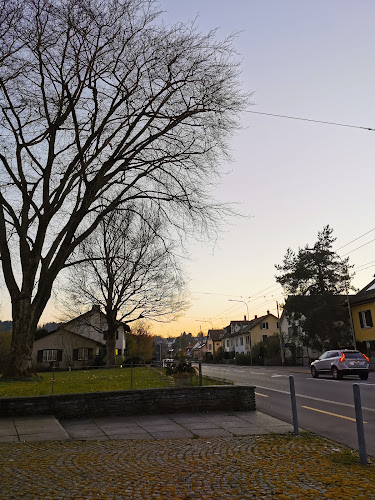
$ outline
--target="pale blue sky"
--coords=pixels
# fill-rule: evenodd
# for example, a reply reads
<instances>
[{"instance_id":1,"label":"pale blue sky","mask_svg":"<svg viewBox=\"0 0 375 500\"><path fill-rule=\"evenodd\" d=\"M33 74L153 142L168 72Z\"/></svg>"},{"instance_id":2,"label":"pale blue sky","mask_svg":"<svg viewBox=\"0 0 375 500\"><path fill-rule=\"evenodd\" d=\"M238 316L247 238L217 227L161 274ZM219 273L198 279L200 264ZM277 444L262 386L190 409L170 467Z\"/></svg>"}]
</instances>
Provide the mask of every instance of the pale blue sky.
<instances>
[{"instance_id":1,"label":"pale blue sky","mask_svg":"<svg viewBox=\"0 0 375 500\"><path fill-rule=\"evenodd\" d=\"M270 117L246 113L242 119L243 130L234 137L231 145L233 162L223 166L224 176L215 194L218 199L238 203L241 211L252 218L235 220L219 237L217 244L212 247L195 243L190 245L191 260L186 266L191 278L192 306L179 322L154 328L153 332L167 336L190 331L195 334L212 326L220 328L228 324L231 319L241 319L247 312L246 304L229 302L230 297L248 302L250 317L263 315L267 309L276 314L276 300L282 303L282 290L275 282L275 264L280 263L288 247L294 249L315 242L318 231L328 224L334 228L337 249L374 228L374 183L375 132ZM247 92L254 92L251 110L375 128L375 71L373 62L375 50L375 2L371 0L231 0L159 0L165 23L187 22L197 17L197 23L202 32L217 27L219 38L238 31L235 46L242 60L242 85ZM359 266L375 261L375 241L348 255L357 269L354 285L361 288L370 282L375 271L374 266L360 272ZM339 251L341 256L375 238L375 231ZM53 320L53 305L49 305L42 320ZM3 301L3 317L7 316L7 304Z\"/></svg>"},{"instance_id":2,"label":"pale blue sky","mask_svg":"<svg viewBox=\"0 0 375 500\"><path fill-rule=\"evenodd\" d=\"M243 212L253 217L235 221L223 234L214 249L199 245L191 245L192 261L188 266L191 278L192 307L179 322L156 331L174 335L186 330L195 333L212 325L219 328L248 313L245 304L227 302L230 297L248 302L250 317L276 311L276 300L282 303L282 290L274 283L275 264L280 263L288 246L294 249L315 242L317 233L327 224L334 228L337 249L375 227L374 206L374 184L375 132L249 114L245 114L242 121L244 128L232 141L233 164L222 166L231 173L224 176L216 195L222 200L239 202ZM166 22L188 21L195 18L202 31L217 27L219 37L238 32L235 45L242 58L242 78L244 90L254 92L251 110L375 128L375 70L372 62L375 49L375 5L374 1L317 0L311 1L193 0L187 1L163 0L161 4ZM375 259L375 242L350 253L351 263L358 267ZM375 266L357 273L353 284L361 288L373 278ZM375 238L375 231L339 251L340 256Z\"/></svg>"}]
</instances>

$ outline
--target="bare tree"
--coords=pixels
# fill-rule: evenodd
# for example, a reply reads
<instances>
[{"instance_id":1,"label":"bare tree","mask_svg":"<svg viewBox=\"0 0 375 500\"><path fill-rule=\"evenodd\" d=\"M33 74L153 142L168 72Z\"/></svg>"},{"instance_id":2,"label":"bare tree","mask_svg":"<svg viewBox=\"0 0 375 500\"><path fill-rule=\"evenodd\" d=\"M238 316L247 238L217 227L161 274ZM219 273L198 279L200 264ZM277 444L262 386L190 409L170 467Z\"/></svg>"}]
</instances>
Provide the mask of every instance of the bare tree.
<instances>
[{"instance_id":1,"label":"bare tree","mask_svg":"<svg viewBox=\"0 0 375 500\"><path fill-rule=\"evenodd\" d=\"M233 54L231 39L217 43L214 32L202 35L192 26L179 25L168 27L158 22L153 0L2 0L0 18L0 180L0 248L2 269L12 304L13 330L10 363L5 376L26 376L33 373L31 359L34 335L38 321L50 297L54 281L72 253L96 228L106 215L119 206L126 210L127 205L138 199L148 200L183 230L187 222L206 224L215 219L217 206L210 196L210 188L218 170L218 163L227 153L227 140L238 124L238 113L245 107L247 99L239 90L238 67Z\"/></svg>"},{"instance_id":2,"label":"bare tree","mask_svg":"<svg viewBox=\"0 0 375 500\"><path fill-rule=\"evenodd\" d=\"M68 302L70 309L78 307L78 312L85 306L97 304L104 309L107 319L107 330L103 333L106 339L106 361L108 365L115 365L116 332L123 321L130 322L142 318L166 321L173 319L186 306L185 293L185 282L174 251L174 246L158 214L146 208L143 204L128 206L126 211L116 210L103 219L96 230L79 246L78 251L72 257L72 266L65 289L68 293Z\"/></svg>"},{"instance_id":3,"label":"bare tree","mask_svg":"<svg viewBox=\"0 0 375 500\"><path fill-rule=\"evenodd\" d=\"M127 356L131 358L139 358L143 362L147 362L151 360L153 355L154 343L155 337L151 335L150 330L150 325L146 321L142 319L137 321L132 328L130 333L127 334L127 343L129 344L129 348L127 350Z\"/></svg>"}]
</instances>

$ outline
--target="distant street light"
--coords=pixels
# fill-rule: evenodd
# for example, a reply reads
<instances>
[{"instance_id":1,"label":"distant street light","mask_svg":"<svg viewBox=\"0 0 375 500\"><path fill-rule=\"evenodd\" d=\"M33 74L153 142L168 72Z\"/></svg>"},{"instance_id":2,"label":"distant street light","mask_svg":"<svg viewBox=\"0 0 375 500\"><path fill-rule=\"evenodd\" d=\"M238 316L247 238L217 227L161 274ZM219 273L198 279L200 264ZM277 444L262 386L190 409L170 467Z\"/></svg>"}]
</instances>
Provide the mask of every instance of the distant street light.
<instances>
[{"instance_id":1,"label":"distant street light","mask_svg":"<svg viewBox=\"0 0 375 500\"><path fill-rule=\"evenodd\" d=\"M201 322L207 322L211 323L212 330L213 328L214 330L213 323L209 320L203 320L199 319L194 321Z\"/></svg>"},{"instance_id":2,"label":"distant street light","mask_svg":"<svg viewBox=\"0 0 375 500\"><path fill-rule=\"evenodd\" d=\"M250 361L252 367L252 346L251 335L251 331L249 327L249 343L250 357ZM247 319L249 323L249 311L247 302L241 300L235 299L228 299L229 301L233 301L243 303L246 305L247 311Z\"/></svg>"}]
</instances>

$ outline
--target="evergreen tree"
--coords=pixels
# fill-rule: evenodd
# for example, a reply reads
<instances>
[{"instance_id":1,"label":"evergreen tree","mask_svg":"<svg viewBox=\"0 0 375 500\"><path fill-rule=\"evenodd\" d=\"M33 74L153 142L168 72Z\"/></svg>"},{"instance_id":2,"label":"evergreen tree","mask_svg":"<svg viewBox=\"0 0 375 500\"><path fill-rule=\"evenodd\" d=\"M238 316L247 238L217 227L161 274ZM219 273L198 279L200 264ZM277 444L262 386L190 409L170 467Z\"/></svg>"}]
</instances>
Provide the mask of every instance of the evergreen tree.
<instances>
[{"instance_id":1,"label":"evergreen tree","mask_svg":"<svg viewBox=\"0 0 375 500\"><path fill-rule=\"evenodd\" d=\"M318 233L317 240L312 248L307 245L296 253L289 248L286 253L282 264L274 266L281 273L275 278L289 296L284 307L284 312L288 318L290 326L289 336L303 345L321 351L331 348L348 347L352 345L351 327L346 302L346 295L352 288L350 284L352 277L350 271L349 258L342 259L331 249L336 238L332 237L333 229L327 225Z\"/></svg>"}]
</instances>

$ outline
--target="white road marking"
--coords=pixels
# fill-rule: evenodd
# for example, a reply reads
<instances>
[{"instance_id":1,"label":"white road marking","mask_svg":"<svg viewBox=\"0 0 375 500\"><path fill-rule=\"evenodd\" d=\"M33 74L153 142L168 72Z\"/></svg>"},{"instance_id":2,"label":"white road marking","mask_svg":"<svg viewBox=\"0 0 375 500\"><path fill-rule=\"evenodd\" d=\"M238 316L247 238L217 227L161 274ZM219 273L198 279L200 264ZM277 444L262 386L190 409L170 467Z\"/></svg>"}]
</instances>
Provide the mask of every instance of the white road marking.
<instances>
[{"instance_id":1,"label":"white road marking","mask_svg":"<svg viewBox=\"0 0 375 500\"><path fill-rule=\"evenodd\" d=\"M255 395L260 396L267 398L270 396L262 394L261 393L255 392Z\"/></svg>"},{"instance_id":2,"label":"white road marking","mask_svg":"<svg viewBox=\"0 0 375 500\"><path fill-rule=\"evenodd\" d=\"M336 383L340 382L340 380L328 379L322 379L320 378L318 379L310 377L306 377L306 380L311 380L317 382L331 382ZM353 379L347 379L347 381L352 381L353 383L357 383L358 385L369 386L374 386L375 384L370 382L366 383L367 382L358 382Z\"/></svg>"},{"instance_id":3,"label":"white road marking","mask_svg":"<svg viewBox=\"0 0 375 500\"><path fill-rule=\"evenodd\" d=\"M354 408L354 405L346 403L336 402L331 400L327 400L310 396L300 394L296 394L297 397L306 398L304 399L309 399L325 403L334 404L339 406L343 406L351 408ZM266 387L256 385L256 388L259 389L281 393L290 396L290 392L281 390L273 389ZM372 408L362 407L362 410L370 411L371 412L375 412L375 409Z\"/></svg>"}]
</instances>

